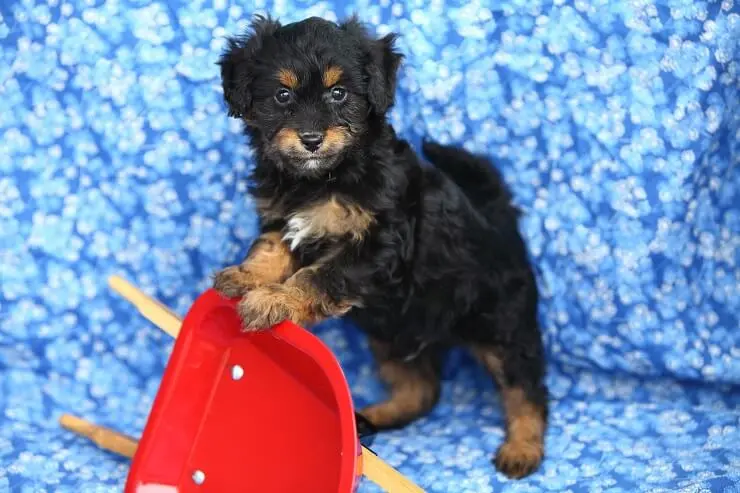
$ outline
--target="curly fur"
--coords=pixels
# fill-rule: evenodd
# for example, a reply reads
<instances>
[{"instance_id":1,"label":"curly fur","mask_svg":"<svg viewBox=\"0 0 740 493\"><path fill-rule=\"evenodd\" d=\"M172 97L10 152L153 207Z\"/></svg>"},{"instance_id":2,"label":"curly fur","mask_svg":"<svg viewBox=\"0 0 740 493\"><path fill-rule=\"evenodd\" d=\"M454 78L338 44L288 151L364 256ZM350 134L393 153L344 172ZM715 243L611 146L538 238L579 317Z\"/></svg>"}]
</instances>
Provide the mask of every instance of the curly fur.
<instances>
[{"instance_id":1,"label":"curly fur","mask_svg":"<svg viewBox=\"0 0 740 493\"><path fill-rule=\"evenodd\" d=\"M423 165L407 143L397 137L384 116L393 103L397 70L402 56L394 50L394 35L374 40L354 18L340 25L316 18L284 26L271 19L257 18L248 34L232 39L220 62L224 93L230 115L242 118L257 159L249 188L258 205L263 235L282 235L291 259L270 270L256 249L237 270L227 270L216 276L215 288L234 293L235 273L247 277L251 263L264 271L283 273L284 265L294 265L296 274L276 284L301 287L300 294L251 297L248 292L241 304L245 327L286 317L302 324L345 313L370 336L383 378L390 387L390 399L365 410L363 414L380 427L401 426L429 411L438 399L440 357L451 344L469 347L500 385L507 417L507 440L496 456L496 466L508 476L521 477L535 470L541 461L547 409L542 345L537 319L538 292L510 194L499 174L488 161L459 149L426 142L422 150L433 166ZM327 150L303 151L298 135L306 131L340 135ZM276 102L276 90L291 89L292 101L285 105ZM342 87L348 96L341 102L333 101L332 87ZM267 284L259 292L281 293L287 289Z\"/></svg>"}]
</instances>

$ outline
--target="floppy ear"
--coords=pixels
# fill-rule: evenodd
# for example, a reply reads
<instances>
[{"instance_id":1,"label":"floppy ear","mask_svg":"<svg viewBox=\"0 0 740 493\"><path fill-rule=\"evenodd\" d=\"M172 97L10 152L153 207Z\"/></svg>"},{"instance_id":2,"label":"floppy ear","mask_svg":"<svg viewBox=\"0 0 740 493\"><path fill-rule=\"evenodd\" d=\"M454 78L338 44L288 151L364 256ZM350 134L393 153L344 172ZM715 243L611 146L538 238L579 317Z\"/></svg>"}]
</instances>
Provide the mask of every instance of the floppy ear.
<instances>
[{"instance_id":1,"label":"floppy ear","mask_svg":"<svg viewBox=\"0 0 740 493\"><path fill-rule=\"evenodd\" d=\"M368 83L368 99L374 112L378 114L384 114L393 105L395 92L398 69L403 58L401 54L396 51L395 46L396 34L389 34L380 39L372 39L357 18L353 17L342 25L341 28L361 37L364 41L368 62L365 67L365 71Z\"/></svg>"},{"instance_id":2,"label":"floppy ear","mask_svg":"<svg viewBox=\"0 0 740 493\"><path fill-rule=\"evenodd\" d=\"M398 69L402 60L403 56L395 51L396 34L389 34L378 40L372 41L371 52L371 62L366 68L368 76L368 98L376 113L381 114L385 113L394 104L397 75Z\"/></svg>"},{"instance_id":3,"label":"floppy ear","mask_svg":"<svg viewBox=\"0 0 740 493\"><path fill-rule=\"evenodd\" d=\"M255 58L265 39L273 34L280 27L280 23L268 17L255 15L249 29L242 35L228 38L227 46L218 63L221 68L221 74L224 97L227 104L229 116L240 118L248 114L252 101L250 87L252 80L252 67Z\"/></svg>"}]
</instances>

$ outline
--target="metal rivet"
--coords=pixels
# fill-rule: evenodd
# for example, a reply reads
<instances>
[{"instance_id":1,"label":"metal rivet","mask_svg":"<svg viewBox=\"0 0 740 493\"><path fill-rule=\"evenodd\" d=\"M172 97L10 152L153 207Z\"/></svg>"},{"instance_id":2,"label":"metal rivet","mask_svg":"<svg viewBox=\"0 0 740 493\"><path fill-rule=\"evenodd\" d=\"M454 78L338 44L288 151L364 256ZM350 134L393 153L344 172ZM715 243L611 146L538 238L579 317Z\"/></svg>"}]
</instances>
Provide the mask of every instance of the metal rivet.
<instances>
[{"instance_id":1,"label":"metal rivet","mask_svg":"<svg viewBox=\"0 0 740 493\"><path fill-rule=\"evenodd\" d=\"M244 369L240 366L238 365L234 365L231 371L231 375L233 380L239 380L243 377L244 373Z\"/></svg>"},{"instance_id":2,"label":"metal rivet","mask_svg":"<svg viewBox=\"0 0 740 493\"><path fill-rule=\"evenodd\" d=\"M192 475L192 479L196 485L201 485L205 482L206 477L204 472L200 470L196 470Z\"/></svg>"}]
</instances>

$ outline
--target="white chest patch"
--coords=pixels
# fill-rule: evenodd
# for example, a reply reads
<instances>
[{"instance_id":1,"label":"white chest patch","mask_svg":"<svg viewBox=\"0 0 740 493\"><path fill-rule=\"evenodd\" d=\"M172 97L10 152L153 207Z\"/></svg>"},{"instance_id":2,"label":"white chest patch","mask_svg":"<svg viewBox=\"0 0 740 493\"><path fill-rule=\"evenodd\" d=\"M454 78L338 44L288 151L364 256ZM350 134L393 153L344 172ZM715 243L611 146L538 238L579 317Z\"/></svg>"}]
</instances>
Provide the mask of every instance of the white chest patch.
<instances>
[{"instance_id":1,"label":"white chest patch","mask_svg":"<svg viewBox=\"0 0 740 493\"><path fill-rule=\"evenodd\" d=\"M292 217L288 220L285 232L284 231L283 241L289 244L291 251L296 249L302 241L311 236L312 232L312 222L307 218L301 217L301 215L297 215Z\"/></svg>"},{"instance_id":2,"label":"white chest patch","mask_svg":"<svg viewBox=\"0 0 740 493\"><path fill-rule=\"evenodd\" d=\"M290 249L294 250L300 245L310 240L330 237L339 238L347 235L355 241L361 239L374 219L372 215L358 206L342 204L337 198L333 197L326 201L312 205L304 209L295 212L288 219L283 231L283 241L288 244Z\"/></svg>"}]
</instances>

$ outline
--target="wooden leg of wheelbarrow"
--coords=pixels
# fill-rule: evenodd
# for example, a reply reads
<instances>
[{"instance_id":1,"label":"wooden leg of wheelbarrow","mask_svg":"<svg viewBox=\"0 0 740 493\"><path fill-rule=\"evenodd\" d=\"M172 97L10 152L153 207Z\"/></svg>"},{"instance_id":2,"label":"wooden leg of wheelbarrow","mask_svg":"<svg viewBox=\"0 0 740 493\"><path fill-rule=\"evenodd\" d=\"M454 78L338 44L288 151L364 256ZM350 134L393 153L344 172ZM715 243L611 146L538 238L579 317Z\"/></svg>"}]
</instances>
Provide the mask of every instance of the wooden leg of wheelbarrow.
<instances>
[{"instance_id":1,"label":"wooden leg of wheelbarrow","mask_svg":"<svg viewBox=\"0 0 740 493\"><path fill-rule=\"evenodd\" d=\"M425 493L422 489L381 459L367 448L363 447L362 453L363 467L363 475L389 493Z\"/></svg>"},{"instance_id":2,"label":"wooden leg of wheelbarrow","mask_svg":"<svg viewBox=\"0 0 740 493\"><path fill-rule=\"evenodd\" d=\"M133 304L142 314L146 318L166 333L176 338L180 331L181 325L181 320L165 306L150 297L123 279L114 276L109 279L109 285L118 293ZM366 477L390 493L423 493L425 492L396 470L379 458L373 453L363 447L363 472Z\"/></svg>"},{"instance_id":3,"label":"wooden leg of wheelbarrow","mask_svg":"<svg viewBox=\"0 0 740 493\"><path fill-rule=\"evenodd\" d=\"M62 427L72 432L85 437L89 439L101 448L125 457L132 458L137 450L138 441L133 438L110 429L95 424L75 416L65 414L60 417L60 423Z\"/></svg>"},{"instance_id":4,"label":"wooden leg of wheelbarrow","mask_svg":"<svg viewBox=\"0 0 740 493\"><path fill-rule=\"evenodd\" d=\"M181 320L171 311L165 306L152 298L122 278L117 276L111 276L108 281L110 287L128 301L133 304L142 315L162 330L174 338L176 338L179 333L181 325Z\"/></svg>"}]
</instances>

